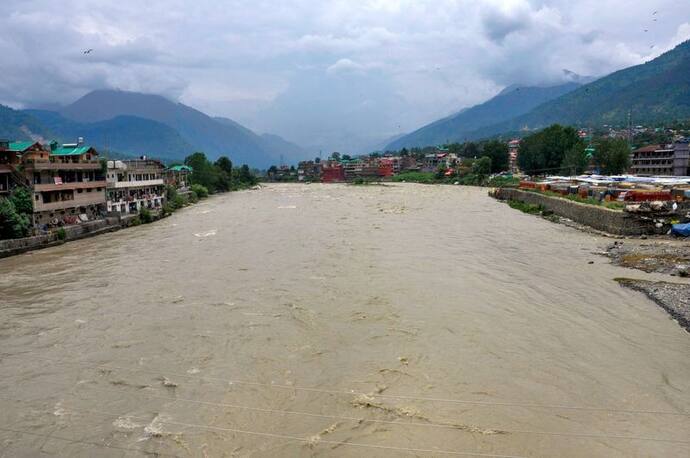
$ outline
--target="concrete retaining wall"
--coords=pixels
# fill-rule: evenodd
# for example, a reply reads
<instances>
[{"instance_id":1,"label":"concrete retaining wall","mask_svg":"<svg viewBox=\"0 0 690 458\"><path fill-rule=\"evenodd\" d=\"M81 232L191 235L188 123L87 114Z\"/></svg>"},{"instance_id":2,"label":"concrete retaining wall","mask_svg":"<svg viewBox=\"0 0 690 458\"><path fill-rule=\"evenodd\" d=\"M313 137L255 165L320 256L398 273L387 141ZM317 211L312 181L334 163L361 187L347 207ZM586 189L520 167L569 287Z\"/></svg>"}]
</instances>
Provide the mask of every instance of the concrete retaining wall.
<instances>
[{"instance_id":1,"label":"concrete retaining wall","mask_svg":"<svg viewBox=\"0 0 690 458\"><path fill-rule=\"evenodd\" d=\"M108 218L84 223L77 225L64 227L65 233L65 240L60 240L57 235L57 231L53 231L47 234L27 238L7 240L0 240L0 258L6 257L37 249L58 245L68 241L76 240L100 234L106 232L117 230L123 227L118 218Z\"/></svg>"},{"instance_id":2,"label":"concrete retaining wall","mask_svg":"<svg viewBox=\"0 0 690 458\"><path fill-rule=\"evenodd\" d=\"M584 204L562 198L547 196L542 194L511 188L496 189L495 197L504 200L515 200L535 205L539 205L559 216L567 218L581 224L586 225L598 230L617 235L638 235L655 233L655 229L652 221L642 219L628 213L597 206Z\"/></svg>"}]
</instances>

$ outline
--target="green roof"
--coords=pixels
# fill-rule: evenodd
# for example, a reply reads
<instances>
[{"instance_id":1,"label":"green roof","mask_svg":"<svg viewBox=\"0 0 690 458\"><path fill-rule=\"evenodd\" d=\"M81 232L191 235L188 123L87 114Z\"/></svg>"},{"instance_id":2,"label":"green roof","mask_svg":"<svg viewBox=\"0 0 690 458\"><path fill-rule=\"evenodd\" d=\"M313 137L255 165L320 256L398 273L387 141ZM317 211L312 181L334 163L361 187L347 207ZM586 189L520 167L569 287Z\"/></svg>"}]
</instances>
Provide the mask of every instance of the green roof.
<instances>
[{"instance_id":1,"label":"green roof","mask_svg":"<svg viewBox=\"0 0 690 458\"><path fill-rule=\"evenodd\" d=\"M175 165L171 167L170 166L169 170L176 171L184 171L193 172L193 168L191 166L183 165Z\"/></svg>"},{"instance_id":2,"label":"green roof","mask_svg":"<svg viewBox=\"0 0 690 458\"><path fill-rule=\"evenodd\" d=\"M9 150L11 151L18 152L22 152L26 150L30 147L36 143L34 142L10 142L9 145Z\"/></svg>"},{"instance_id":3,"label":"green roof","mask_svg":"<svg viewBox=\"0 0 690 458\"><path fill-rule=\"evenodd\" d=\"M70 147L66 148L62 147L51 150L51 155L56 156L63 156L82 155L88 152L92 148L89 146L81 146L73 148Z\"/></svg>"}]
</instances>

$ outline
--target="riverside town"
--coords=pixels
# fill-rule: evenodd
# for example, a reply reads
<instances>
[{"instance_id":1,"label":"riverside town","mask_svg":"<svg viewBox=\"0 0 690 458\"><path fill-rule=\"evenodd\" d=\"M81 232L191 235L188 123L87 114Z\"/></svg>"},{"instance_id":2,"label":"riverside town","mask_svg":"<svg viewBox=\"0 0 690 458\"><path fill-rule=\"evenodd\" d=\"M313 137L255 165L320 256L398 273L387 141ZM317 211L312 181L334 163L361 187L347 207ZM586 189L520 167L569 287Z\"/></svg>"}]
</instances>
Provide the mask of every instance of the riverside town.
<instances>
[{"instance_id":1,"label":"riverside town","mask_svg":"<svg viewBox=\"0 0 690 458\"><path fill-rule=\"evenodd\" d=\"M690 458L690 0L391 0L171 1L98 0L65 2L4 0L0 24L0 457L359 458L435 457L528 458Z\"/></svg>"}]
</instances>

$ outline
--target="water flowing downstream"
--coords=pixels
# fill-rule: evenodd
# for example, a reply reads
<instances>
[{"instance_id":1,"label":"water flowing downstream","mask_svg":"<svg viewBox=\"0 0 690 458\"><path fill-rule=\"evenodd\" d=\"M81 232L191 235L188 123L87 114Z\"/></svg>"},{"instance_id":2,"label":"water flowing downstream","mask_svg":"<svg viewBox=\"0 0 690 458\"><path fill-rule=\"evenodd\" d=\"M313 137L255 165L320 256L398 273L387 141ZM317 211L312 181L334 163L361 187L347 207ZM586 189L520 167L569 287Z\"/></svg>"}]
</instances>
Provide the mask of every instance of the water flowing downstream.
<instances>
[{"instance_id":1,"label":"water flowing downstream","mask_svg":"<svg viewBox=\"0 0 690 458\"><path fill-rule=\"evenodd\" d=\"M0 456L142 456L147 452L179 456L360 456L687 457L690 451L690 336L642 294L619 287L613 277L648 275L613 266L597 253L607 240L512 210L477 188L421 185L357 186L315 185L271 185L262 189L216 196L156 223L0 260Z\"/></svg>"}]
</instances>

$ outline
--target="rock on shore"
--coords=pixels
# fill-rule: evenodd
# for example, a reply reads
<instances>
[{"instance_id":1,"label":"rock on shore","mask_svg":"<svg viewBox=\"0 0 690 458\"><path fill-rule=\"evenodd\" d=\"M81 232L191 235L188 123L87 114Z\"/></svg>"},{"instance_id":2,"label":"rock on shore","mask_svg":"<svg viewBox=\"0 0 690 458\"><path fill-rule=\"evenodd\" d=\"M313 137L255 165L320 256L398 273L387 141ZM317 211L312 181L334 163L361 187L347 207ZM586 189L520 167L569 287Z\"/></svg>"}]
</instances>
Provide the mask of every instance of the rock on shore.
<instances>
[{"instance_id":1,"label":"rock on shore","mask_svg":"<svg viewBox=\"0 0 690 458\"><path fill-rule=\"evenodd\" d=\"M656 282L641 280L618 278L619 284L628 288L645 293L649 298L653 300L669 313L683 328L690 332L690 285L665 282Z\"/></svg>"}]
</instances>

